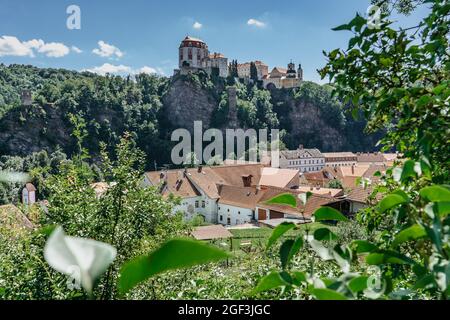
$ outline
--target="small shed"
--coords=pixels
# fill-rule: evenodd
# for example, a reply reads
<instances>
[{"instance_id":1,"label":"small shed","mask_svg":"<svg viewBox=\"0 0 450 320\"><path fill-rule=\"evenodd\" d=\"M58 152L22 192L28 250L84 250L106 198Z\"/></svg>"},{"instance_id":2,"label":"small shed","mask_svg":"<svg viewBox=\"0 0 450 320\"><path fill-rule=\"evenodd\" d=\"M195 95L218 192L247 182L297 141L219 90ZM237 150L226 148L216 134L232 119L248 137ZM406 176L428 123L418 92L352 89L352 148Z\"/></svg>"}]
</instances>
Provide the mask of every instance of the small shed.
<instances>
[{"instance_id":1,"label":"small shed","mask_svg":"<svg viewBox=\"0 0 450 320\"><path fill-rule=\"evenodd\" d=\"M234 235L223 226L221 225L210 225L208 226L204 226L196 227L191 233L192 236L197 240L210 240L225 239L232 238L233 236Z\"/></svg>"}]
</instances>

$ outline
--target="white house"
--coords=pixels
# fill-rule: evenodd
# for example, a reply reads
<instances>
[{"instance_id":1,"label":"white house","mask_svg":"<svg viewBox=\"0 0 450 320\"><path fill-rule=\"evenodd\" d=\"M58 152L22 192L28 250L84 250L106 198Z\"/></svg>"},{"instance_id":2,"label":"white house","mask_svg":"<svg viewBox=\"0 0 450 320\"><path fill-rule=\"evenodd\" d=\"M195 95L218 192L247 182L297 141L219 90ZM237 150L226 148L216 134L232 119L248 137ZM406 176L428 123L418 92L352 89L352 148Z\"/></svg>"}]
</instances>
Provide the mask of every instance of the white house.
<instances>
[{"instance_id":1,"label":"white house","mask_svg":"<svg viewBox=\"0 0 450 320\"><path fill-rule=\"evenodd\" d=\"M237 225L251 222L254 218L255 209L257 203L263 194L260 188L256 187L241 187L223 185L219 186L220 198L218 201L218 223L225 225Z\"/></svg>"},{"instance_id":2,"label":"white house","mask_svg":"<svg viewBox=\"0 0 450 320\"><path fill-rule=\"evenodd\" d=\"M202 215L206 222L227 225L238 225L259 219L256 208L265 206L261 201L265 197L263 202L271 197L281 193L291 192L298 196L299 191L292 190L299 187L299 172L295 170L267 168L260 164L240 164L165 171L155 172L146 172L144 179L144 186L157 186L163 196L173 195L181 198L181 204L174 208L173 212L183 212L187 220L196 215ZM280 208L280 214L275 210L269 211L268 217L283 217L289 208Z\"/></svg>"},{"instance_id":3,"label":"white house","mask_svg":"<svg viewBox=\"0 0 450 320\"><path fill-rule=\"evenodd\" d=\"M280 151L280 157L279 164L280 168L290 169L294 169L300 172L316 172L322 170L325 166L325 158L321 152L317 149L304 149L301 144L297 150L286 150Z\"/></svg>"},{"instance_id":4,"label":"white house","mask_svg":"<svg viewBox=\"0 0 450 320\"><path fill-rule=\"evenodd\" d=\"M25 187L23 188L22 193L22 203L27 206L36 203L36 189L34 185L30 183L27 183Z\"/></svg>"}]
</instances>

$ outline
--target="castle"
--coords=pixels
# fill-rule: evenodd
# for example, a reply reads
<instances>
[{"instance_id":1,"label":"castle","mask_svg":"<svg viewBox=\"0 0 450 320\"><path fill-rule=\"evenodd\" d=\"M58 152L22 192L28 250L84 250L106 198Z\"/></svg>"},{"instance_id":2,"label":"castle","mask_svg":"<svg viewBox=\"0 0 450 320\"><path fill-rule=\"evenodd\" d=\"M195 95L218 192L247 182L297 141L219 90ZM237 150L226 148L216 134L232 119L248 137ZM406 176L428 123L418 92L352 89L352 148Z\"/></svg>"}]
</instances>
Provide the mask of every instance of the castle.
<instances>
[{"instance_id":1,"label":"castle","mask_svg":"<svg viewBox=\"0 0 450 320\"><path fill-rule=\"evenodd\" d=\"M187 36L181 43L179 49L179 69L175 70L175 74L179 73L184 74L201 70L205 70L211 76L215 71L219 77L228 77L228 60L222 53L216 53L210 54L207 44L203 41L199 39Z\"/></svg>"},{"instance_id":2,"label":"castle","mask_svg":"<svg viewBox=\"0 0 450 320\"><path fill-rule=\"evenodd\" d=\"M228 64L228 60L222 53L210 53L208 46L203 40L197 38L186 36L182 41L179 47L179 69L174 70L174 74L185 74L194 73L200 70L204 70L209 75L215 75L221 77L228 77L229 73ZM237 72L239 78L247 80L251 78L251 65L254 64L256 68L258 80L262 81L264 88L268 89L277 88L292 88L299 87L303 79L303 70L300 64L296 71L294 62L289 63L287 69L275 66L269 74L269 67L261 61L256 61L252 62L248 62L237 65Z\"/></svg>"}]
</instances>

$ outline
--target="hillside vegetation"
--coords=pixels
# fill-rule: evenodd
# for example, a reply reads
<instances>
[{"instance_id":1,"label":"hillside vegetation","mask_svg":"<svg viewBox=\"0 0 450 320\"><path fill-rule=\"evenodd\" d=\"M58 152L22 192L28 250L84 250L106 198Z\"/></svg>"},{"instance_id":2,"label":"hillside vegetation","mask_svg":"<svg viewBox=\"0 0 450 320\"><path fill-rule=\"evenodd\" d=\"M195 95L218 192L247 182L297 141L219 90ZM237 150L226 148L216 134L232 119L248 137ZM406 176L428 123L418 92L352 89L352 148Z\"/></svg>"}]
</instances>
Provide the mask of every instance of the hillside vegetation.
<instances>
[{"instance_id":1,"label":"hillside vegetation","mask_svg":"<svg viewBox=\"0 0 450 320\"><path fill-rule=\"evenodd\" d=\"M104 76L57 69L42 69L31 66L15 65L0 65L0 154L25 156L45 149L49 154L59 148L70 156L76 149L76 142L72 135L75 118L86 123L85 146L97 160L100 142L105 142L109 147L117 144L123 132L130 132L139 147L147 155L147 168L154 168L154 160L160 165L170 162L170 133L177 128L191 129L195 120L202 120L205 129L210 127L227 128L279 128L285 131L284 138L288 148L296 148L300 143L307 147L317 147L325 151L347 150L358 151L373 150L376 139L363 133L365 123L344 115L341 103L331 97L331 88L306 81L300 89L267 91L255 85L234 84L237 88L237 110L229 110L227 88L230 84L229 79L211 79L205 73L170 78L143 74L134 77ZM33 105L21 106L20 94L25 88L33 92Z\"/></svg>"}]
</instances>

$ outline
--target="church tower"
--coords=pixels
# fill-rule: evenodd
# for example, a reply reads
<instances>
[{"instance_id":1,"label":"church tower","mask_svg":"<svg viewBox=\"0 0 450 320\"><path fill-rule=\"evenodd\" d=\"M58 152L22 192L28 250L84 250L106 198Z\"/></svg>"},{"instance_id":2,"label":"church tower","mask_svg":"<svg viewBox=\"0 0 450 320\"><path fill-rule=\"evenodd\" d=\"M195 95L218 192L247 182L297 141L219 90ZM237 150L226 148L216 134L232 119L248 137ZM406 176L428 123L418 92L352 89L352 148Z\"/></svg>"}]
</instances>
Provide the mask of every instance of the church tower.
<instances>
[{"instance_id":1,"label":"church tower","mask_svg":"<svg viewBox=\"0 0 450 320\"><path fill-rule=\"evenodd\" d=\"M302 66L300 63L297 71L297 76L300 81L303 81L303 71Z\"/></svg>"},{"instance_id":2,"label":"church tower","mask_svg":"<svg viewBox=\"0 0 450 320\"><path fill-rule=\"evenodd\" d=\"M288 68L286 77L289 78L296 78L295 64L291 61L288 65Z\"/></svg>"}]
</instances>

